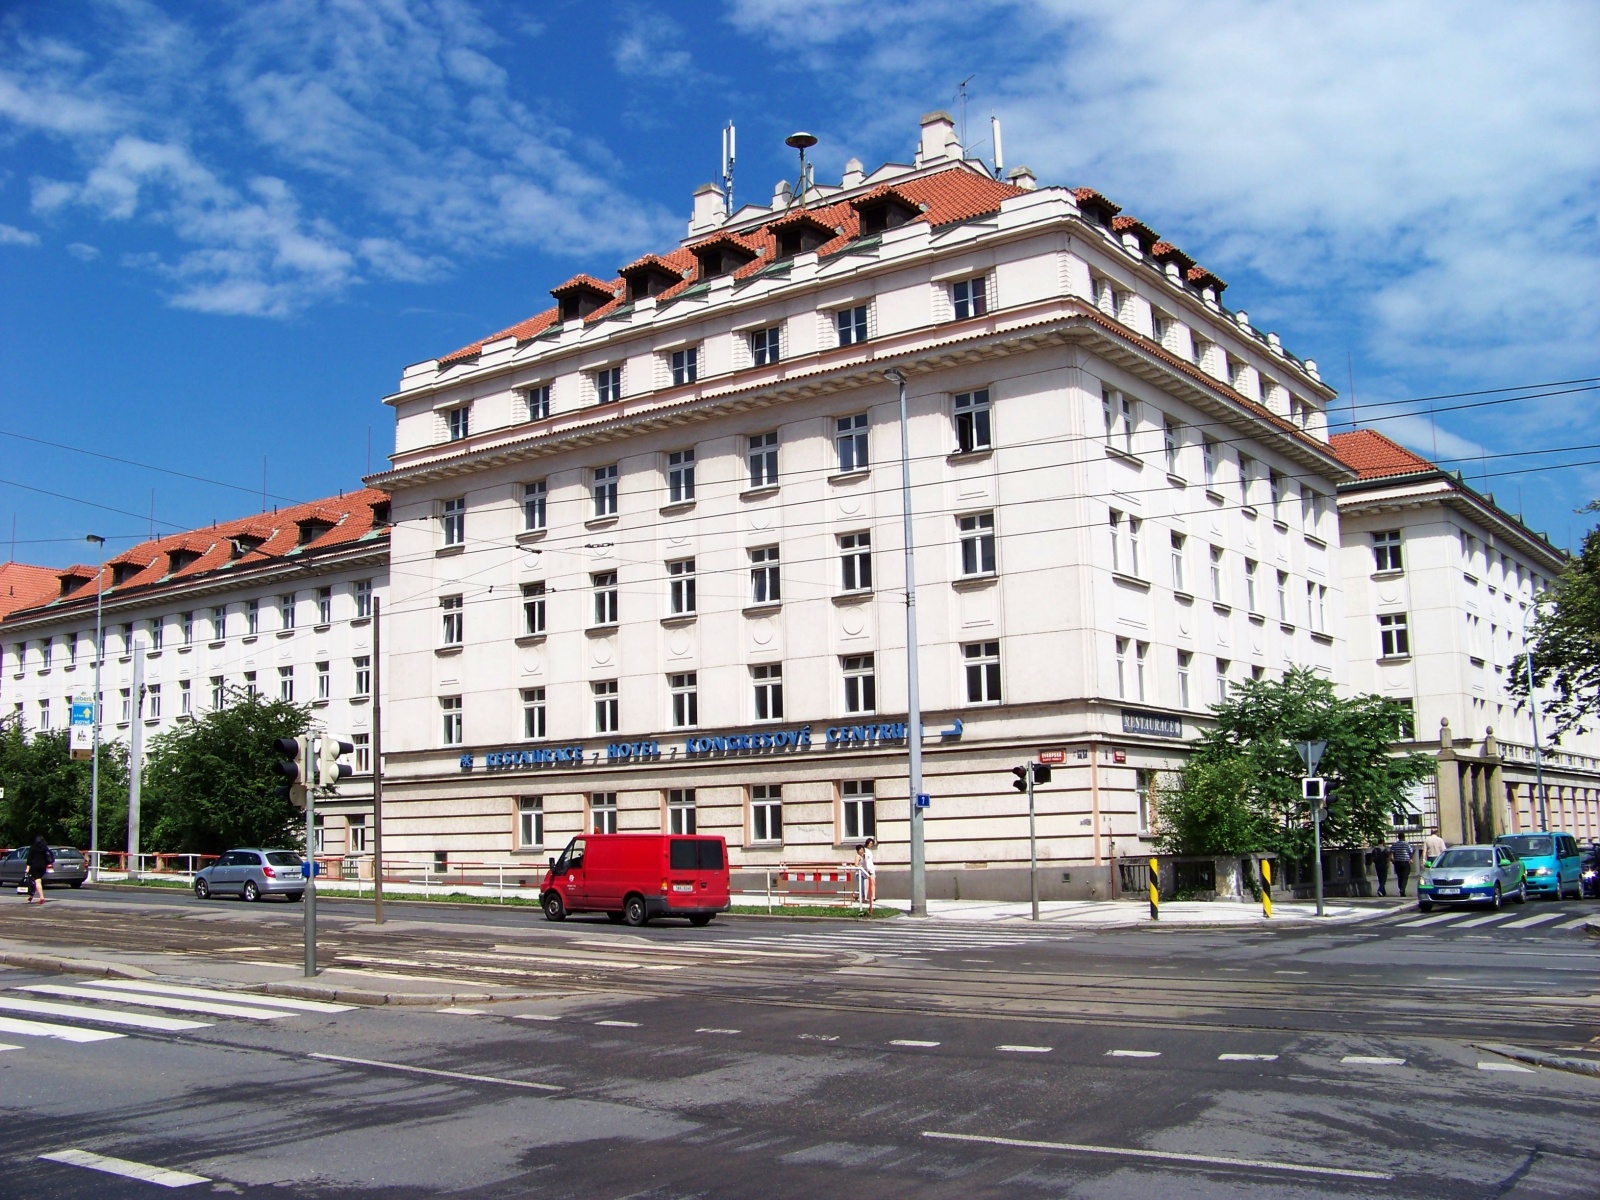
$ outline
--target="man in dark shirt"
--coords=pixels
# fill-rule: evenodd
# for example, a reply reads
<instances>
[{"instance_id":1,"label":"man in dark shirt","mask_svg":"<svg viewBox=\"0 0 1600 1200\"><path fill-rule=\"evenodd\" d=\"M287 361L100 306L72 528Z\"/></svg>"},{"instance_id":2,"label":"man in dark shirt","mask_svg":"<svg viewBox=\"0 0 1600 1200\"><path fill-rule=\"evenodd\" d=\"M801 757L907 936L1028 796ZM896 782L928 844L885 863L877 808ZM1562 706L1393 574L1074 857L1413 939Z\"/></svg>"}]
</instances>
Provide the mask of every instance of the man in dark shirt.
<instances>
[{"instance_id":1,"label":"man in dark shirt","mask_svg":"<svg viewBox=\"0 0 1600 1200\"><path fill-rule=\"evenodd\" d=\"M43 836L37 834L27 853L26 868L30 893L28 899L30 903L44 904L44 882L49 866L54 862L54 856Z\"/></svg>"}]
</instances>

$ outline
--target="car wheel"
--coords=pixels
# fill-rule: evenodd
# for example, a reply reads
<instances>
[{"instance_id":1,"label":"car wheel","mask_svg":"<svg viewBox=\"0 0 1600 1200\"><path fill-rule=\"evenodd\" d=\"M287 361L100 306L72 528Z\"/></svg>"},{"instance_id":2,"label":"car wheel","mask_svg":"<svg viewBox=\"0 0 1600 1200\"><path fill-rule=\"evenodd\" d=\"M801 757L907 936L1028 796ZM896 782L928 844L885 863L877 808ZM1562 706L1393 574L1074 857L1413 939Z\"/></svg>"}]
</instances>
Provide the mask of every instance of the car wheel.
<instances>
[{"instance_id":1,"label":"car wheel","mask_svg":"<svg viewBox=\"0 0 1600 1200\"><path fill-rule=\"evenodd\" d=\"M193 886L196 897L201 900L206 900L210 898L211 892L207 881L203 879L196 879Z\"/></svg>"},{"instance_id":2,"label":"car wheel","mask_svg":"<svg viewBox=\"0 0 1600 1200\"><path fill-rule=\"evenodd\" d=\"M703 927L709 924L713 918L713 914L696 914L689 917L690 925L697 927Z\"/></svg>"},{"instance_id":3,"label":"car wheel","mask_svg":"<svg viewBox=\"0 0 1600 1200\"><path fill-rule=\"evenodd\" d=\"M1497 910L1501 908L1503 904L1502 890L1500 884L1495 885L1491 904L1492 908Z\"/></svg>"},{"instance_id":4,"label":"car wheel","mask_svg":"<svg viewBox=\"0 0 1600 1200\"><path fill-rule=\"evenodd\" d=\"M610 923L619 924L623 922L625 914L619 911L608 911L605 915Z\"/></svg>"},{"instance_id":5,"label":"car wheel","mask_svg":"<svg viewBox=\"0 0 1600 1200\"><path fill-rule=\"evenodd\" d=\"M1526 883L1522 881L1519 885L1517 893L1514 899L1517 904L1521 905L1526 903L1527 899L1527 894Z\"/></svg>"},{"instance_id":6,"label":"car wheel","mask_svg":"<svg viewBox=\"0 0 1600 1200\"><path fill-rule=\"evenodd\" d=\"M302 892L296 892L288 894L288 900L291 902L303 901L304 893Z\"/></svg>"},{"instance_id":7,"label":"car wheel","mask_svg":"<svg viewBox=\"0 0 1600 1200\"><path fill-rule=\"evenodd\" d=\"M83 884L82 879L77 881L70 881L69 886L75 890L80 888Z\"/></svg>"},{"instance_id":8,"label":"car wheel","mask_svg":"<svg viewBox=\"0 0 1600 1200\"><path fill-rule=\"evenodd\" d=\"M1417 906L1419 911L1423 913L1430 913L1433 909L1434 905L1428 901L1419 900Z\"/></svg>"},{"instance_id":9,"label":"car wheel","mask_svg":"<svg viewBox=\"0 0 1600 1200\"><path fill-rule=\"evenodd\" d=\"M247 880L243 886L242 897L245 901L252 902L258 902L261 898L261 893L256 883L252 880Z\"/></svg>"},{"instance_id":10,"label":"car wheel","mask_svg":"<svg viewBox=\"0 0 1600 1200\"><path fill-rule=\"evenodd\" d=\"M547 921L558 922L564 920L567 914L565 906L560 895L554 891L548 891L540 903Z\"/></svg>"},{"instance_id":11,"label":"car wheel","mask_svg":"<svg viewBox=\"0 0 1600 1200\"><path fill-rule=\"evenodd\" d=\"M649 916L643 897L638 895L630 895L624 901L623 920L626 925L633 927L639 927L645 925Z\"/></svg>"}]
</instances>

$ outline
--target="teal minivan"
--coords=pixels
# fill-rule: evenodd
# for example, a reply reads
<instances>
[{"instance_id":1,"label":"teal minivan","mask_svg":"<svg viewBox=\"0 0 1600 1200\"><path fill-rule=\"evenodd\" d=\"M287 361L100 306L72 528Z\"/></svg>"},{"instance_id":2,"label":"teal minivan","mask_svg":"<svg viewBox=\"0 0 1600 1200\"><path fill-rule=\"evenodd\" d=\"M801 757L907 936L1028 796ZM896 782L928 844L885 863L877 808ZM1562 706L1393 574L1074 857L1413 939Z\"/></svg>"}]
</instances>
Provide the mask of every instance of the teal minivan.
<instances>
[{"instance_id":1,"label":"teal minivan","mask_svg":"<svg viewBox=\"0 0 1600 1200\"><path fill-rule=\"evenodd\" d=\"M1494 840L1521 860L1525 868L1527 892L1531 895L1548 895L1555 900L1567 897L1582 898L1581 855L1575 838L1565 833L1531 832L1501 835Z\"/></svg>"}]
</instances>

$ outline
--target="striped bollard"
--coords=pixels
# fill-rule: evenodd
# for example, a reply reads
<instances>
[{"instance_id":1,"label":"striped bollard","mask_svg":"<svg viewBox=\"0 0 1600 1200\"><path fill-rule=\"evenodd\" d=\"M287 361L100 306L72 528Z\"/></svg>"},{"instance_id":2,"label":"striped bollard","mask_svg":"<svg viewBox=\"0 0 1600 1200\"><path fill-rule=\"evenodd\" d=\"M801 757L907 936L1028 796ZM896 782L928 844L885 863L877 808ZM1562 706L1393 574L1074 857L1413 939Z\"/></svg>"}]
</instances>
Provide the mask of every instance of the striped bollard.
<instances>
[{"instance_id":1,"label":"striped bollard","mask_svg":"<svg viewBox=\"0 0 1600 1200\"><path fill-rule=\"evenodd\" d=\"M1272 900L1271 896L1272 876L1271 861L1263 859L1260 863L1262 882L1262 898L1264 918L1270 919L1272 915Z\"/></svg>"},{"instance_id":2,"label":"striped bollard","mask_svg":"<svg viewBox=\"0 0 1600 1200\"><path fill-rule=\"evenodd\" d=\"M1159 874L1158 861L1154 856L1148 860L1149 878L1149 893L1150 915L1151 920L1158 921L1160 900L1159 887Z\"/></svg>"}]
</instances>

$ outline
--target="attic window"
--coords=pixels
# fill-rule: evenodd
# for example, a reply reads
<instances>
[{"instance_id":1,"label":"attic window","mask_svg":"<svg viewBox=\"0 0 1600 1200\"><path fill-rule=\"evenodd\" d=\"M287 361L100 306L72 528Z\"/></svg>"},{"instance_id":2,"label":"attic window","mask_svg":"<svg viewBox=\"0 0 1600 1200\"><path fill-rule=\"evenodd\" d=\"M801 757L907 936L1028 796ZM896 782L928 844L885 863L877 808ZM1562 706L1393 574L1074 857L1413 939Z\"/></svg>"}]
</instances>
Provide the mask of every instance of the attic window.
<instances>
[{"instance_id":1,"label":"attic window","mask_svg":"<svg viewBox=\"0 0 1600 1200\"><path fill-rule=\"evenodd\" d=\"M256 535L245 534L230 538L230 557L236 560L242 558L259 548L265 539Z\"/></svg>"},{"instance_id":2,"label":"attic window","mask_svg":"<svg viewBox=\"0 0 1600 1200\"><path fill-rule=\"evenodd\" d=\"M388 526L391 522L391 505L388 500L372 504L372 518L374 526Z\"/></svg>"},{"instance_id":3,"label":"attic window","mask_svg":"<svg viewBox=\"0 0 1600 1200\"><path fill-rule=\"evenodd\" d=\"M753 261L758 257L756 253L731 239L723 237L693 248L699 267L699 278L703 280L733 272Z\"/></svg>"},{"instance_id":4,"label":"attic window","mask_svg":"<svg viewBox=\"0 0 1600 1200\"><path fill-rule=\"evenodd\" d=\"M318 519L308 519L297 522L299 533L297 545L305 546L315 541L327 533L334 527L332 523Z\"/></svg>"},{"instance_id":5,"label":"attic window","mask_svg":"<svg viewBox=\"0 0 1600 1200\"><path fill-rule=\"evenodd\" d=\"M671 269L658 259L650 258L623 269L621 274L627 284L627 298L630 302L658 295L682 281L683 277L680 273Z\"/></svg>"},{"instance_id":6,"label":"attic window","mask_svg":"<svg viewBox=\"0 0 1600 1200\"><path fill-rule=\"evenodd\" d=\"M179 572L196 561L201 557L200 552L185 548L179 548L168 551L168 567L169 573Z\"/></svg>"},{"instance_id":7,"label":"attic window","mask_svg":"<svg viewBox=\"0 0 1600 1200\"><path fill-rule=\"evenodd\" d=\"M578 276L554 289L550 293L558 300L560 321L566 321L584 318L615 299L613 292L598 281L585 276Z\"/></svg>"},{"instance_id":8,"label":"attic window","mask_svg":"<svg viewBox=\"0 0 1600 1200\"><path fill-rule=\"evenodd\" d=\"M808 215L803 215L773 227L773 231L776 237L778 257L784 258L816 250L837 236L837 230Z\"/></svg>"},{"instance_id":9,"label":"attic window","mask_svg":"<svg viewBox=\"0 0 1600 1200\"><path fill-rule=\"evenodd\" d=\"M111 565L113 586L119 586L131 580L145 570L148 564L135 562L116 562Z\"/></svg>"},{"instance_id":10,"label":"attic window","mask_svg":"<svg viewBox=\"0 0 1600 1200\"><path fill-rule=\"evenodd\" d=\"M88 569L61 572L58 576L60 587L60 597L66 597L81 589L95 577L95 572Z\"/></svg>"},{"instance_id":11,"label":"attic window","mask_svg":"<svg viewBox=\"0 0 1600 1200\"><path fill-rule=\"evenodd\" d=\"M860 222L860 231L863 236L879 233L891 228L902 226L920 215L920 210L898 197L891 194L857 205Z\"/></svg>"}]
</instances>

